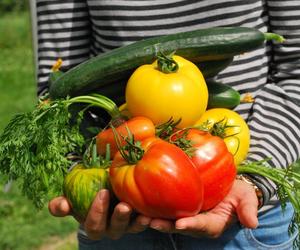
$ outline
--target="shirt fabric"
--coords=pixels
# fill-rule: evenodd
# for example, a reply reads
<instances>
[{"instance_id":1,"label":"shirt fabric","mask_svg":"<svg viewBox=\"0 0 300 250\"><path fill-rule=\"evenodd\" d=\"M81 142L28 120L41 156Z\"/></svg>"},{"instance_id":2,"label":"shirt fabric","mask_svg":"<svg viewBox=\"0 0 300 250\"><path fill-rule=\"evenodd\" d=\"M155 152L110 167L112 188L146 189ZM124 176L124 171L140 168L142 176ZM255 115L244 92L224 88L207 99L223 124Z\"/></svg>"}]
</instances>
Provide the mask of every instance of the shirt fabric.
<instances>
[{"instance_id":1,"label":"shirt fabric","mask_svg":"<svg viewBox=\"0 0 300 250\"><path fill-rule=\"evenodd\" d=\"M38 72L38 93L43 94L48 88L47 80L51 67L58 58L62 58L63 62L62 70L65 71L94 56L145 38L210 27L225 26L233 26L254 27L263 32L273 32L283 35L286 40L284 44L268 43L258 49L235 57L233 63L216 77L226 84L230 85L243 94L250 92L254 98L254 102L240 104L235 110L240 113L247 122L251 131L251 143L248 160L260 160L271 158L269 164L274 167L285 168L298 159L300 154L300 67L300 0L294 0L199 0L51 0L37 0ZM259 176L251 176L255 182L263 192L265 205L272 203L271 199L275 193L275 186L271 181Z\"/></svg>"}]
</instances>

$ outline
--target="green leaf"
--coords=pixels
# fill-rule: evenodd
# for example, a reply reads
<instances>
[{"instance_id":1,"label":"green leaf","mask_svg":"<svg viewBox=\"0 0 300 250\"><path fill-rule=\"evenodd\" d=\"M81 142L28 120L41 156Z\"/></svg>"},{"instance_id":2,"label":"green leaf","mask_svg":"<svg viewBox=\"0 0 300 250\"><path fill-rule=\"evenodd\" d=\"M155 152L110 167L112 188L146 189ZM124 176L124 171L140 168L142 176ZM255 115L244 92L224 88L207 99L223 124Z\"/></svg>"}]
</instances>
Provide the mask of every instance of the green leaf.
<instances>
[{"instance_id":1,"label":"green leaf","mask_svg":"<svg viewBox=\"0 0 300 250\"><path fill-rule=\"evenodd\" d=\"M71 120L71 114L69 113L68 106L63 100L50 103L41 103L31 112L16 115L9 123L0 137L0 173L5 175L10 179L14 180L18 179L20 184L21 189L24 195L31 199L36 207L40 208L51 198L62 193L62 183L68 169L72 163L67 156L70 152L81 154L85 141L81 133L79 128L82 118L80 114Z\"/></svg>"}]
</instances>

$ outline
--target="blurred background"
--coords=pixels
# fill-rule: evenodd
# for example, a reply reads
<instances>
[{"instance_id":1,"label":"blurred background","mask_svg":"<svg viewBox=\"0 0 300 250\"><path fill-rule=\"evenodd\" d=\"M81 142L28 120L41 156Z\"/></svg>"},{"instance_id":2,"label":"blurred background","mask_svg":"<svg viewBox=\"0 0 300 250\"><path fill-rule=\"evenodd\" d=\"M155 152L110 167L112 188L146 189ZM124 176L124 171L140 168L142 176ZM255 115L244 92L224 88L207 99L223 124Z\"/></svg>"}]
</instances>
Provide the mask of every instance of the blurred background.
<instances>
[{"instance_id":1,"label":"blurred background","mask_svg":"<svg viewBox=\"0 0 300 250\"><path fill-rule=\"evenodd\" d=\"M31 18L29 4L29 0L0 0L0 134L8 122L15 114L32 110L37 100L36 95L35 69L31 25ZM46 206L43 210L39 211L32 205L30 201L23 197L21 193L18 189L18 183L14 182L10 185L6 185L0 175L0 250L67 250L76 249L76 234L77 224L71 217L65 218L55 218L50 215Z\"/></svg>"}]
</instances>

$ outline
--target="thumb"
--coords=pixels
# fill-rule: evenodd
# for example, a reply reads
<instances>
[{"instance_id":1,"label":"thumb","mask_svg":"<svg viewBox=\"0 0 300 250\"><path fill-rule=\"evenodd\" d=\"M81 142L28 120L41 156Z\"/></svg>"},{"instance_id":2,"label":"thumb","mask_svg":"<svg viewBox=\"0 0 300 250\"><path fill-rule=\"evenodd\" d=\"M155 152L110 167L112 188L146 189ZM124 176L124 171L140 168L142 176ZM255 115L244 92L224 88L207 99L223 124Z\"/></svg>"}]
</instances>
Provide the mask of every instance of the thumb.
<instances>
[{"instance_id":1,"label":"thumb","mask_svg":"<svg viewBox=\"0 0 300 250\"><path fill-rule=\"evenodd\" d=\"M51 200L48 205L49 212L54 216L57 217L63 217L71 214L71 208L66 198L62 196L60 196Z\"/></svg>"},{"instance_id":2,"label":"thumb","mask_svg":"<svg viewBox=\"0 0 300 250\"><path fill-rule=\"evenodd\" d=\"M251 193L251 196L250 194L247 196L250 196L243 199L242 198L236 209L236 212L240 222L241 222L241 224L248 228L254 229L255 228L258 226L258 220L257 216L258 210L258 201L256 195Z\"/></svg>"}]
</instances>

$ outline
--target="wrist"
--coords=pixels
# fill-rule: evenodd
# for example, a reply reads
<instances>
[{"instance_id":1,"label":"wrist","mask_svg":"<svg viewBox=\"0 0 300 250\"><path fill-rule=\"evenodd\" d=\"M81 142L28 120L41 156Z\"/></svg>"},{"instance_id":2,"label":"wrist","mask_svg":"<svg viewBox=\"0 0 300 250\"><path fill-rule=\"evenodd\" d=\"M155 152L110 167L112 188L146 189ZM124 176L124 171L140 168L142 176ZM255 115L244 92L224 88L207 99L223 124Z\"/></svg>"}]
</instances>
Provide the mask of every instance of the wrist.
<instances>
[{"instance_id":1,"label":"wrist","mask_svg":"<svg viewBox=\"0 0 300 250\"><path fill-rule=\"evenodd\" d=\"M241 174L236 176L236 179L244 182L252 186L254 190L258 200L258 208L261 208L263 206L264 202L263 197L263 193L261 189L257 186L251 178L245 175Z\"/></svg>"}]
</instances>

